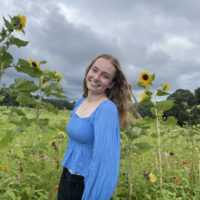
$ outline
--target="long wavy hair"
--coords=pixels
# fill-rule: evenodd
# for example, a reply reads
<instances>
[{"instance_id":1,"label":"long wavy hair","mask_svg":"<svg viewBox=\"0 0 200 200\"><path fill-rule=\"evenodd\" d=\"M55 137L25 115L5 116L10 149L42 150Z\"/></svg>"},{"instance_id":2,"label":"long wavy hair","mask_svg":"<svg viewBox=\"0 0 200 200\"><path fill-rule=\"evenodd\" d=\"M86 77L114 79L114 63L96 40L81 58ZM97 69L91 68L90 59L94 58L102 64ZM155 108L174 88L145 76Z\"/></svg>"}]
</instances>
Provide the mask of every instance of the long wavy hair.
<instances>
[{"instance_id":1,"label":"long wavy hair","mask_svg":"<svg viewBox=\"0 0 200 200\"><path fill-rule=\"evenodd\" d=\"M108 99L109 99L115 103L118 109L120 123L120 127L125 129L128 125L132 123L133 111L133 105L134 103L138 104L137 103L136 99L131 89L131 87L126 78L122 70L119 62L116 58L111 55L107 54L102 54L95 58L86 69L85 75L83 83L83 97L87 97L88 93L88 89L86 83L86 77L90 69L94 63L97 59L102 58L109 60L116 70L115 75L113 79L114 85L111 89L106 89L105 93Z\"/></svg>"}]
</instances>

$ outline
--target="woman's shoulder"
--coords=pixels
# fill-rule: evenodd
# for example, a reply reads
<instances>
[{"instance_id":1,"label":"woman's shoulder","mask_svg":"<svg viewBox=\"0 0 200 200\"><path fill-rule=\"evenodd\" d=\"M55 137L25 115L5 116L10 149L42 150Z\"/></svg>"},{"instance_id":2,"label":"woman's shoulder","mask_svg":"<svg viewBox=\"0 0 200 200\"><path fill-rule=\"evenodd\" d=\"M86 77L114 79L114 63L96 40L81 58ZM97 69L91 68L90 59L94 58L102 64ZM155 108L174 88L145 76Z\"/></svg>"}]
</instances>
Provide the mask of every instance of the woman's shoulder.
<instances>
[{"instance_id":1,"label":"woman's shoulder","mask_svg":"<svg viewBox=\"0 0 200 200\"><path fill-rule=\"evenodd\" d=\"M75 107L79 105L85 98L86 97L81 97L83 98L78 99L75 104Z\"/></svg>"},{"instance_id":2,"label":"woman's shoulder","mask_svg":"<svg viewBox=\"0 0 200 200\"><path fill-rule=\"evenodd\" d=\"M115 103L112 101L108 99L109 100L106 100L99 105L97 111L110 112L117 111L117 107Z\"/></svg>"}]
</instances>

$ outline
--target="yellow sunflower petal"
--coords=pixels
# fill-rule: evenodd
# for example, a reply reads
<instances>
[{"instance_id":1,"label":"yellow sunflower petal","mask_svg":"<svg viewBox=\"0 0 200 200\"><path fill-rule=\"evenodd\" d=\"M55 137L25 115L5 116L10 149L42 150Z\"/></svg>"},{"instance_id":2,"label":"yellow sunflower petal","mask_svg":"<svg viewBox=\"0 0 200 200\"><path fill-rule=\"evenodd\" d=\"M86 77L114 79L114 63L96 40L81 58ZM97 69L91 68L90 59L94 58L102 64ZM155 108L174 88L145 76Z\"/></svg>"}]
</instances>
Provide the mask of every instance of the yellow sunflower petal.
<instances>
[{"instance_id":1,"label":"yellow sunflower petal","mask_svg":"<svg viewBox=\"0 0 200 200\"><path fill-rule=\"evenodd\" d=\"M44 81L41 85L43 88L48 82L48 81Z\"/></svg>"},{"instance_id":2,"label":"yellow sunflower petal","mask_svg":"<svg viewBox=\"0 0 200 200\"><path fill-rule=\"evenodd\" d=\"M150 181L154 183L155 181L156 183L157 178L152 172L149 174Z\"/></svg>"},{"instance_id":3,"label":"yellow sunflower petal","mask_svg":"<svg viewBox=\"0 0 200 200\"><path fill-rule=\"evenodd\" d=\"M59 76L59 72L56 72L55 75L55 77L58 77Z\"/></svg>"},{"instance_id":4,"label":"yellow sunflower petal","mask_svg":"<svg viewBox=\"0 0 200 200\"><path fill-rule=\"evenodd\" d=\"M25 27L26 23L26 17L24 16L18 15L18 17L20 20L20 22L22 26L22 31Z\"/></svg>"},{"instance_id":5,"label":"yellow sunflower petal","mask_svg":"<svg viewBox=\"0 0 200 200\"><path fill-rule=\"evenodd\" d=\"M57 81L57 84L60 84L61 80L60 77Z\"/></svg>"},{"instance_id":6,"label":"yellow sunflower petal","mask_svg":"<svg viewBox=\"0 0 200 200\"><path fill-rule=\"evenodd\" d=\"M29 62L32 68L35 68L40 69L40 65L35 61L34 61L31 59L29 59Z\"/></svg>"},{"instance_id":7,"label":"yellow sunflower petal","mask_svg":"<svg viewBox=\"0 0 200 200\"><path fill-rule=\"evenodd\" d=\"M147 84L151 82L152 78L151 74L147 73L149 72L144 72L142 73L141 73L139 78L142 83L146 86Z\"/></svg>"},{"instance_id":8,"label":"yellow sunflower petal","mask_svg":"<svg viewBox=\"0 0 200 200\"><path fill-rule=\"evenodd\" d=\"M141 96L141 100L144 100L146 97L146 92L144 91Z\"/></svg>"},{"instance_id":9,"label":"yellow sunflower petal","mask_svg":"<svg viewBox=\"0 0 200 200\"><path fill-rule=\"evenodd\" d=\"M163 85L163 91L166 92L168 91L170 87L168 82L165 82Z\"/></svg>"}]
</instances>

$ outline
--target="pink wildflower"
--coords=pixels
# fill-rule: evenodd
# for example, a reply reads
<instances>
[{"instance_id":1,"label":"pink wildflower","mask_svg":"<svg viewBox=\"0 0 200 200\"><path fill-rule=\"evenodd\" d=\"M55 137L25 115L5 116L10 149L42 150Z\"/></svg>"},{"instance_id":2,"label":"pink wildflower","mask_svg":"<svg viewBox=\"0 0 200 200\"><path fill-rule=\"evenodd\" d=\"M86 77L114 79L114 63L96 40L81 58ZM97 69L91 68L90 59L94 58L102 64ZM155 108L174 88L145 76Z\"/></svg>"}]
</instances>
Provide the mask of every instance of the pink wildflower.
<instances>
[{"instance_id":1,"label":"pink wildflower","mask_svg":"<svg viewBox=\"0 0 200 200\"><path fill-rule=\"evenodd\" d=\"M42 155L38 155L37 158L39 158L44 157Z\"/></svg>"},{"instance_id":2,"label":"pink wildflower","mask_svg":"<svg viewBox=\"0 0 200 200\"><path fill-rule=\"evenodd\" d=\"M12 177L16 179L20 178L20 175L17 175L15 176Z\"/></svg>"}]
</instances>

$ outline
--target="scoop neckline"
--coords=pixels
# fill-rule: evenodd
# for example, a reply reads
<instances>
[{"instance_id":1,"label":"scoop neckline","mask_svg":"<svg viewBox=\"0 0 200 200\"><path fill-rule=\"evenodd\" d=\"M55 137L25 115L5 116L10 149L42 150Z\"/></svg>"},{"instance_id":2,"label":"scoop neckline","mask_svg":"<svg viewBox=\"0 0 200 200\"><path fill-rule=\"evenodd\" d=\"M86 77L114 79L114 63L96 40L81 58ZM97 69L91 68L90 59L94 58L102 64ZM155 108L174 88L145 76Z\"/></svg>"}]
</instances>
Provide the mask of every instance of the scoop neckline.
<instances>
[{"instance_id":1,"label":"scoop neckline","mask_svg":"<svg viewBox=\"0 0 200 200\"><path fill-rule=\"evenodd\" d=\"M84 96L83 99L78 105L74 111L74 114L80 119L90 119L92 116L102 104L108 101L109 101L111 100L107 99L101 102L94 110L88 117L80 117L76 112L80 105L84 102L86 98Z\"/></svg>"}]
</instances>

